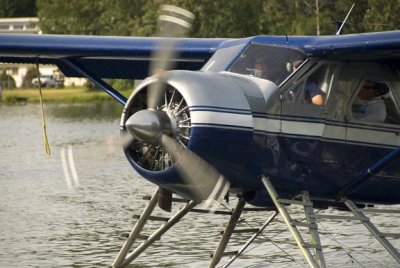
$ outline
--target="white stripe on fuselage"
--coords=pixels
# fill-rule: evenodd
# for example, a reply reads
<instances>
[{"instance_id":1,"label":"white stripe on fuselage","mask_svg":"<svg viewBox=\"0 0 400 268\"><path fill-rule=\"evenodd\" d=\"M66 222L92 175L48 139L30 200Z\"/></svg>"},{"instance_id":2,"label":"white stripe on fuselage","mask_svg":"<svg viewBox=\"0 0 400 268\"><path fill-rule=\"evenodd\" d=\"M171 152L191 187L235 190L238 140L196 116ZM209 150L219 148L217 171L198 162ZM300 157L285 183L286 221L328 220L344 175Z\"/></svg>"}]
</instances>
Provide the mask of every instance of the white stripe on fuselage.
<instances>
[{"instance_id":1,"label":"white stripe on fuselage","mask_svg":"<svg viewBox=\"0 0 400 268\"><path fill-rule=\"evenodd\" d=\"M283 120L264 118L254 118L254 130L269 133L279 133L282 127L282 135L298 136L307 138L312 137L319 139L337 140L339 142L360 143L364 143L388 146L400 146L400 136L394 134L394 133L383 130L362 128L358 128L355 126L348 126L346 130L345 126L325 124L316 122Z\"/></svg>"},{"instance_id":2,"label":"white stripe on fuselage","mask_svg":"<svg viewBox=\"0 0 400 268\"><path fill-rule=\"evenodd\" d=\"M209 124L214 125L229 126L233 127L246 128L253 128L253 122L251 114L239 114L226 112L206 111L191 111L191 123L197 125Z\"/></svg>"},{"instance_id":3,"label":"white stripe on fuselage","mask_svg":"<svg viewBox=\"0 0 400 268\"><path fill-rule=\"evenodd\" d=\"M191 111L191 118L193 126L204 126L218 128L226 128L260 132L265 134L270 133L277 134L281 133L285 136L296 136L302 138L308 138L334 140L337 142L342 142L355 143L375 144L380 147L382 146L387 147L400 146L400 136L396 135L392 132L385 131L384 129L375 129L354 125L349 125L346 130L346 126L342 125L327 124L320 122L301 121L298 119L294 120L275 118L271 118L253 117L249 114L243 114L215 111Z\"/></svg>"}]
</instances>

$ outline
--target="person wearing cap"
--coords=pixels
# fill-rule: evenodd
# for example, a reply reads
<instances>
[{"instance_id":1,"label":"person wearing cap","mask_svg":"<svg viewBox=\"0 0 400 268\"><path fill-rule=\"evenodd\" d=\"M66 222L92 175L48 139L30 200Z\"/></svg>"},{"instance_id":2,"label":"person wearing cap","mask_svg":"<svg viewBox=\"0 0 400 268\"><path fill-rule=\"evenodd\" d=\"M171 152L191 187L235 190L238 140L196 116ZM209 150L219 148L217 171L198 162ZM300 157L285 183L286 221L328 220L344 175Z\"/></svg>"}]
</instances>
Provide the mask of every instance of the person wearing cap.
<instances>
[{"instance_id":1,"label":"person wearing cap","mask_svg":"<svg viewBox=\"0 0 400 268\"><path fill-rule=\"evenodd\" d=\"M387 114L386 106L384 100L380 97L381 93L377 87L377 83L371 80L366 80L363 85L356 98L353 104L352 109L353 119L371 122L384 122Z\"/></svg>"}]
</instances>

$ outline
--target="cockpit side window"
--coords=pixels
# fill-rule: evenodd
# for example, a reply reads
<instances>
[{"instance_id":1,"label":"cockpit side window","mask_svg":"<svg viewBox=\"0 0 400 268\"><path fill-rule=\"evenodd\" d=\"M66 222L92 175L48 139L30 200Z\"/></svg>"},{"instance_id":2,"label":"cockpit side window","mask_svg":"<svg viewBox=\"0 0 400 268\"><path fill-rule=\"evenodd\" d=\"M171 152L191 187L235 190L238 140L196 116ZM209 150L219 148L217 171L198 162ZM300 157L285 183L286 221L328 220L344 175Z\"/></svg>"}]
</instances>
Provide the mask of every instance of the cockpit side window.
<instances>
[{"instance_id":1,"label":"cockpit side window","mask_svg":"<svg viewBox=\"0 0 400 268\"><path fill-rule=\"evenodd\" d=\"M361 82L351 106L352 118L359 121L383 123L400 125L400 112L399 107L396 101L389 83L385 81L380 81L373 79L366 79Z\"/></svg>"},{"instance_id":2,"label":"cockpit side window","mask_svg":"<svg viewBox=\"0 0 400 268\"><path fill-rule=\"evenodd\" d=\"M291 63L297 60L304 60L305 56L303 52L297 49L284 46L276 46L256 44L251 44L232 65L228 70L232 72L256 77L268 80L278 85L292 72L290 63Z\"/></svg>"},{"instance_id":3,"label":"cockpit side window","mask_svg":"<svg viewBox=\"0 0 400 268\"><path fill-rule=\"evenodd\" d=\"M332 81L335 64L320 64L315 66L305 75L294 82L290 89L285 92L284 97L284 102L290 102L306 104L310 104L320 106L324 106L329 92L330 85ZM296 62L293 65L293 71L296 71Z\"/></svg>"}]
</instances>

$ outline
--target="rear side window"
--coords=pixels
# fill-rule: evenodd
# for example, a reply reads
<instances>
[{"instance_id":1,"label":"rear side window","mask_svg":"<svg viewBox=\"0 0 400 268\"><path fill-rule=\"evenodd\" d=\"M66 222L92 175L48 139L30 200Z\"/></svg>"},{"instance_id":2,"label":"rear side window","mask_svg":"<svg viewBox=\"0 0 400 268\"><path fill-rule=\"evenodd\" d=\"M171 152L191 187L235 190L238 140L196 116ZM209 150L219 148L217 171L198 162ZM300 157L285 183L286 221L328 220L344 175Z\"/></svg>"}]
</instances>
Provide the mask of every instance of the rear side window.
<instances>
[{"instance_id":1,"label":"rear side window","mask_svg":"<svg viewBox=\"0 0 400 268\"><path fill-rule=\"evenodd\" d=\"M400 125L400 110L392 89L391 88L390 84L385 81L380 81L373 79L366 79L361 82L357 92L357 94L351 106L352 118L359 121L383 123Z\"/></svg>"}]
</instances>

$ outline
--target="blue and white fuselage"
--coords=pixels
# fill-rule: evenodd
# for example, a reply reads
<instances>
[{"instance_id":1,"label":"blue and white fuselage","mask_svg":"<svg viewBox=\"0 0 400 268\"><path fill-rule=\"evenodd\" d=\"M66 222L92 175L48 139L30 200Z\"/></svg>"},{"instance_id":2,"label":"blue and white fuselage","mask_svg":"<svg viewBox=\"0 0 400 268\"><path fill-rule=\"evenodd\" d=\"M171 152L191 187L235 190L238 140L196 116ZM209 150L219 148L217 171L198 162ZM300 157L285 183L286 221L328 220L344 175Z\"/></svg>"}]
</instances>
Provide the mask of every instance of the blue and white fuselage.
<instances>
[{"instance_id":1,"label":"blue and white fuselage","mask_svg":"<svg viewBox=\"0 0 400 268\"><path fill-rule=\"evenodd\" d=\"M355 119L352 106L363 81L373 79L387 86L385 93L394 104L394 117L399 116L400 76L391 66L391 61L368 59L342 60L342 56L331 59L311 57L297 47L256 43L261 38L255 38L247 43L221 49L210 59L200 72L172 71L168 73L168 83L171 88L178 91L187 103L191 121L190 140L186 146L218 169L231 182L231 192L241 193L249 203L261 206L271 204L260 179L262 175L269 177L282 196L292 197L307 190L315 201L334 202L340 191L371 166L400 145L400 126L397 121L372 122ZM400 199L400 166L394 162L369 178L348 196L359 203L398 203ZM175 186L182 183L173 167L151 171L138 165L128 154L128 158L139 173L156 184L185 195L185 190ZM312 79L322 91L325 99L323 105L315 105L298 92L305 89ZM260 57L267 66L262 76L255 75L254 65ZM137 89L136 94L140 95L155 78L150 78ZM294 73L290 65L298 59L304 63ZM126 116L132 108L128 101ZM130 100L135 99L135 92Z\"/></svg>"}]
</instances>

